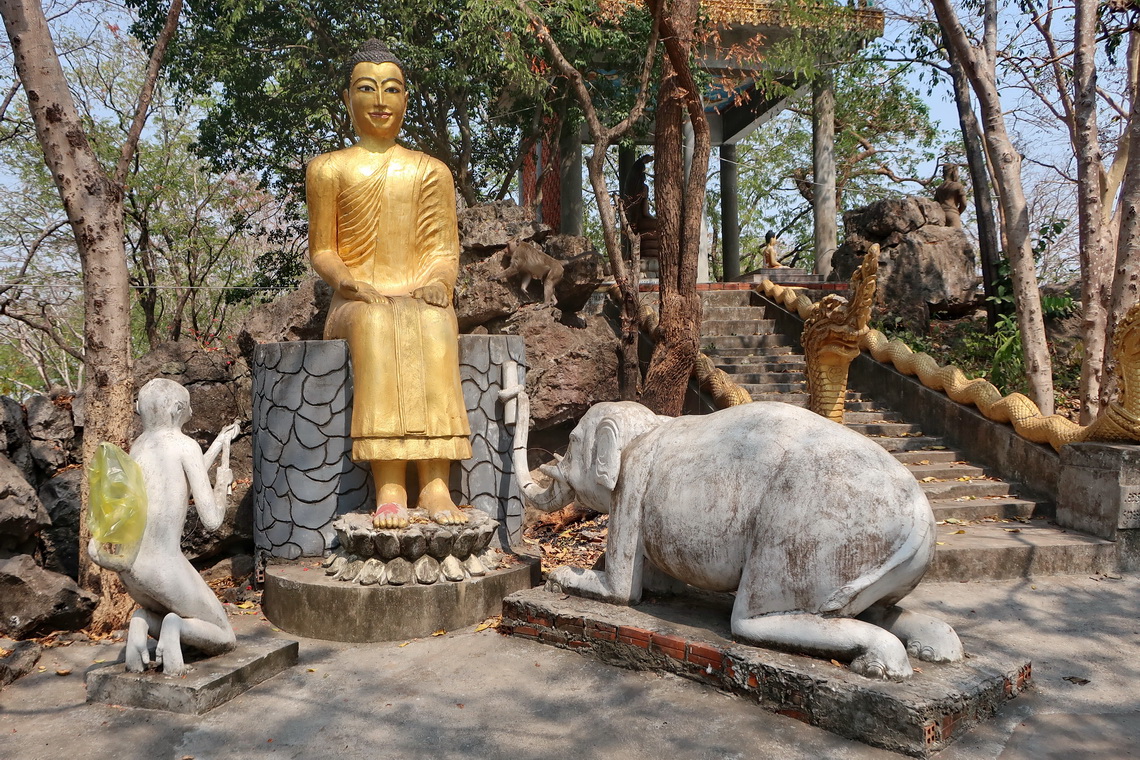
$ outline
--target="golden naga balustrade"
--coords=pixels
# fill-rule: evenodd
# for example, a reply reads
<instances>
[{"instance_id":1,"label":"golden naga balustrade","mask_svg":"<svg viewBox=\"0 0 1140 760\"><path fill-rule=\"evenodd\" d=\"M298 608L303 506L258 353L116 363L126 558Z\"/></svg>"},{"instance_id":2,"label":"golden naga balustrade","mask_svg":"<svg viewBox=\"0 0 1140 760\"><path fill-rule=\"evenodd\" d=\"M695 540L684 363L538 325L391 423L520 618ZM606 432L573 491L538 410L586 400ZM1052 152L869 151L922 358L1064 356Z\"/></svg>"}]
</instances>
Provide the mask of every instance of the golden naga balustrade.
<instances>
[{"instance_id":1,"label":"golden naga balustrade","mask_svg":"<svg viewBox=\"0 0 1140 760\"><path fill-rule=\"evenodd\" d=\"M928 354L913 351L899 339L889 339L880 331L867 329L859 339L859 348L868 351L875 360L891 364L903 374L916 376L925 387L945 393L954 402L974 405L985 417L995 422L1010 423L1019 436L1036 443L1047 443L1058 451L1066 444L1091 441L1130 443L1140 441L1140 303L1131 308L1118 325L1113 338L1116 371L1121 390L1119 401L1110 403L1089 426L1081 426L1060 415L1044 416L1033 402L1023 394L1014 393L1004 397L994 385L982 378L969 379L958 367L940 365ZM761 293L807 320L815 307L808 298L792 289L765 280L758 288Z\"/></svg>"},{"instance_id":2,"label":"golden naga balustrade","mask_svg":"<svg viewBox=\"0 0 1140 760\"><path fill-rule=\"evenodd\" d=\"M840 424L844 423L844 409L850 363L860 354L860 341L867 332L877 283L879 247L876 243L863 258L862 266L854 273L851 282L852 301L831 293L812 306L804 322L801 340L805 357L810 410Z\"/></svg>"}]
</instances>

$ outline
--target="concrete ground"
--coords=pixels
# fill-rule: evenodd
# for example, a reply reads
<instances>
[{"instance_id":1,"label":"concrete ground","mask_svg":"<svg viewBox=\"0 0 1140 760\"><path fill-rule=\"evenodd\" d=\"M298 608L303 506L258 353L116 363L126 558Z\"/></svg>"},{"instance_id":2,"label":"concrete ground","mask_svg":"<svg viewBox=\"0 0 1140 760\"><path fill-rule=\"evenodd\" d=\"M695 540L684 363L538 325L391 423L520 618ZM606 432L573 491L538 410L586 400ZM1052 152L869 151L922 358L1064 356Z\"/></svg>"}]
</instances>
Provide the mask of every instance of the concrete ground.
<instances>
[{"instance_id":1,"label":"concrete ground","mask_svg":"<svg viewBox=\"0 0 1140 760\"><path fill-rule=\"evenodd\" d=\"M896 756L762 710L747 701L677 677L619 670L564 650L471 628L406 643L355 645L301 639L300 664L201 717L86 704L82 673L119 657L121 645L80 643L45 650L36 670L0 691L0 757L9 760L93 758L222 760L230 758L511 758L647 758L887 758ZM909 598L911 608L943 616L956 627L970 652L986 648L1033 658L1035 686L937 757L947 760L999 757L1008 760L1140 757L1140 575L1120 578L1055 577L1001 582L924 584ZM234 610L239 635L284 637L260 617Z\"/></svg>"}]
</instances>

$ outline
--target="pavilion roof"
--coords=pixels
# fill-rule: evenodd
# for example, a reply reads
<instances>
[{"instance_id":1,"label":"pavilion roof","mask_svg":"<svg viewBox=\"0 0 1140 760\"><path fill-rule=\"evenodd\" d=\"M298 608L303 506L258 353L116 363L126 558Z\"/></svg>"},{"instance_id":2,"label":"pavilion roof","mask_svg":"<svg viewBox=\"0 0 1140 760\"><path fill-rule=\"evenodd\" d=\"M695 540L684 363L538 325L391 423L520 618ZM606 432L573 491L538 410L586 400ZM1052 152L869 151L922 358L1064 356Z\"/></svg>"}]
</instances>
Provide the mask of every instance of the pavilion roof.
<instances>
[{"instance_id":1,"label":"pavilion roof","mask_svg":"<svg viewBox=\"0 0 1140 760\"><path fill-rule=\"evenodd\" d=\"M740 26L784 28L802 26L817 26L825 22L829 25L839 23L851 31L865 32L871 37L882 35L884 24L882 10L863 3L853 6L843 6L827 2L799 2L798 7L805 9L816 8L823 13L809 20L798 16L784 3L774 3L767 0L702 0L702 6L710 21L721 26Z\"/></svg>"}]
</instances>

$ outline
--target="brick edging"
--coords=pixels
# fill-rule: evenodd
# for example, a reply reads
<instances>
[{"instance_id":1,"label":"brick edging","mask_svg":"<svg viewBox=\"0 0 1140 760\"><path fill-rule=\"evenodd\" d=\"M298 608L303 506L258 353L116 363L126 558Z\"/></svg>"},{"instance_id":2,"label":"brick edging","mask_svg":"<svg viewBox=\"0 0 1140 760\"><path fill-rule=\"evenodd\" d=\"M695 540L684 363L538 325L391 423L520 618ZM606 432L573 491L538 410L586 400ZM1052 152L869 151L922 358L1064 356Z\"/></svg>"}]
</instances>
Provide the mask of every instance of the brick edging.
<instances>
[{"instance_id":1,"label":"brick edging","mask_svg":"<svg viewBox=\"0 0 1140 760\"><path fill-rule=\"evenodd\" d=\"M957 694L945 699L912 706L871 689L850 688L845 696L826 679L792 671L748 657L751 647L737 646L727 648L705 641L684 638L641 627L603 622L586 616L557 614L525 600L506 598L499 633L581 652L612 665L641 670L663 670L754 699L765 709L873 745L916 756L929 756L959 737L971 727L993 715L1002 704L1029 687L1032 677L1032 663L989 680L970 695ZM875 718L858 725L846 718L856 700L870 706Z\"/></svg>"}]
</instances>

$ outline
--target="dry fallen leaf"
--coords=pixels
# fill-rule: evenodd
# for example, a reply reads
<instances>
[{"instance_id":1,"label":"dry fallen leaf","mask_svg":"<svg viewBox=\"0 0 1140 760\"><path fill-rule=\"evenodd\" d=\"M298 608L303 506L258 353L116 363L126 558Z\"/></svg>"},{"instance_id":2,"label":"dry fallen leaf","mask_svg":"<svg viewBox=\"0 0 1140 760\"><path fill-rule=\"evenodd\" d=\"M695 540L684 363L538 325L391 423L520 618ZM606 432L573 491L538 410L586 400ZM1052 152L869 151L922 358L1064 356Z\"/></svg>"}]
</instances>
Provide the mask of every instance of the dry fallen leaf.
<instances>
[{"instance_id":1,"label":"dry fallen leaf","mask_svg":"<svg viewBox=\"0 0 1140 760\"><path fill-rule=\"evenodd\" d=\"M945 542L936 542L936 545L945 545Z\"/></svg>"},{"instance_id":2,"label":"dry fallen leaf","mask_svg":"<svg viewBox=\"0 0 1140 760\"><path fill-rule=\"evenodd\" d=\"M447 631L444 629L439 629L431 634L432 637L436 637L446 635Z\"/></svg>"},{"instance_id":3,"label":"dry fallen leaf","mask_svg":"<svg viewBox=\"0 0 1140 760\"><path fill-rule=\"evenodd\" d=\"M1066 676L1061 680L1065 680L1077 685L1085 685L1090 683L1089 679L1082 678L1074 676Z\"/></svg>"},{"instance_id":4,"label":"dry fallen leaf","mask_svg":"<svg viewBox=\"0 0 1140 760\"><path fill-rule=\"evenodd\" d=\"M316 669L314 668L308 668L307 671L311 673L316 672Z\"/></svg>"},{"instance_id":5,"label":"dry fallen leaf","mask_svg":"<svg viewBox=\"0 0 1140 760\"><path fill-rule=\"evenodd\" d=\"M399 648L405 647L410 644L410 641L406 641L398 645Z\"/></svg>"},{"instance_id":6,"label":"dry fallen leaf","mask_svg":"<svg viewBox=\"0 0 1140 760\"><path fill-rule=\"evenodd\" d=\"M936 480L936 478L932 477L933 476L929 476L921 479L921 482L928 483L937 481Z\"/></svg>"},{"instance_id":7,"label":"dry fallen leaf","mask_svg":"<svg viewBox=\"0 0 1140 760\"><path fill-rule=\"evenodd\" d=\"M497 628L501 621L501 616L495 616L484 621L475 627L475 632L480 632L489 628Z\"/></svg>"},{"instance_id":8,"label":"dry fallen leaf","mask_svg":"<svg viewBox=\"0 0 1140 760\"><path fill-rule=\"evenodd\" d=\"M845 666L840 662L834 659L829 660L834 666L842 668Z\"/></svg>"},{"instance_id":9,"label":"dry fallen leaf","mask_svg":"<svg viewBox=\"0 0 1140 760\"><path fill-rule=\"evenodd\" d=\"M251 609L256 605L250 601L246 601L240 603L236 605L239 609Z\"/></svg>"},{"instance_id":10,"label":"dry fallen leaf","mask_svg":"<svg viewBox=\"0 0 1140 760\"><path fill-rule=\"evenodd\" d=\"M966 532L965 530L959 529L961 530L954 531L954 534L965 534Z\"/></svg>"},{"instance_id":11,"label":"dry fallen leaf","mask_svg":"<svg viewBox=\"0 0 1140 760\"><path fill-rule=\"evenodd\" d=\"M1005 532L1016 533L1020 533L1022 529L1018 528L1014 528L1012 529L1004 529Z\"/></svg>"},{"instance_id":12,"label":"dry fallen leaf","mask_svg":"<svg viewBox=\"0 0 1140 760\"><path fill-rule=\"evenodd\" d=\"M0 646L0 659L5 658L11 654L13 650L6 649Z\"/></svg>"},{"instance_id":13,"label":"dry fallen leaf","mask_svg":"<svg viewBox=\"0 0 1140 760\"><path fill-rule=\"evenodd\" d=\"M60 669L55 671L57 676L65 676L70 675L72 671L69 669Z\"/></svg>"},{"instance_id":14,"label":"dry fallen leaf","mask_svg":"<svg viewBox=\"0 0 1140 760\"><path fill-rule=\"evenodd\" d=\"M101 664L105 662L106 662L106 660L101 658L93 660L94 665L95 664Z\"/></svg>"}]
</instances>

